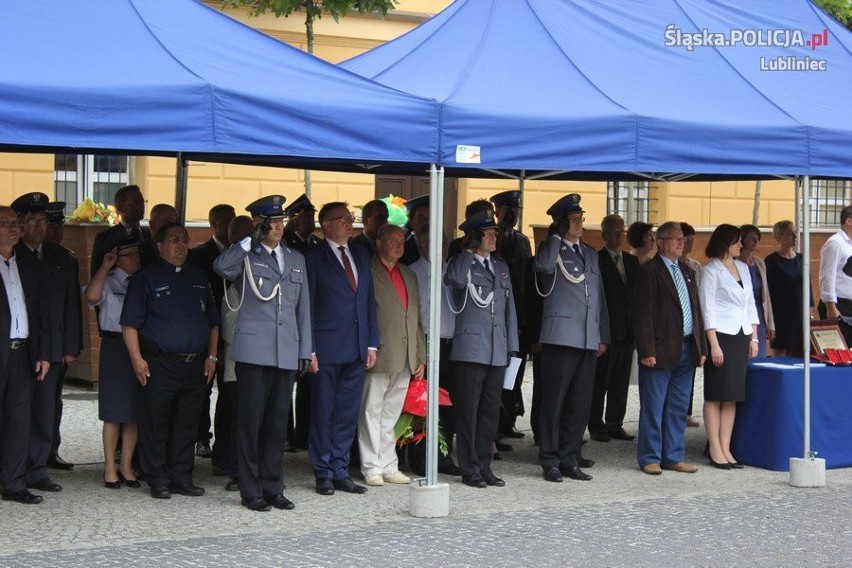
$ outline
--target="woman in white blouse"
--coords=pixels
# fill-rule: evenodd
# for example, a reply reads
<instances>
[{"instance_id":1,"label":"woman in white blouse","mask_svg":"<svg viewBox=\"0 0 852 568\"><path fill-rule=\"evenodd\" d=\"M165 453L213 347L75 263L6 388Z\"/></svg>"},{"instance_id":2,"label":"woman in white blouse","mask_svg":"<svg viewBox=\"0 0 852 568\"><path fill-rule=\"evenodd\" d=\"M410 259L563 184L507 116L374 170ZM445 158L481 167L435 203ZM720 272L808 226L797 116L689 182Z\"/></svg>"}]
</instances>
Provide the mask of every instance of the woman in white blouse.
<instances>
[{"instance_id":1,"label":"woman in white blouse","mask_svg":"<svg viewBox=\"0 0 852 568\"><path fill-rule=\"evenodd\" d=\"M749 269L745 264L733 259L740 254L740 229L727 223L716 227L704 251L710 261L702 270L699 286L701 308L710 352L710 356L704 368L704 417L709 446L709 460L711 465L720 469L742 468L731 453L730 444L736 410L736 402L745 400L746 361L756 355L758 350L757 327L759 323Z\"/></svg>"}]
</instances>

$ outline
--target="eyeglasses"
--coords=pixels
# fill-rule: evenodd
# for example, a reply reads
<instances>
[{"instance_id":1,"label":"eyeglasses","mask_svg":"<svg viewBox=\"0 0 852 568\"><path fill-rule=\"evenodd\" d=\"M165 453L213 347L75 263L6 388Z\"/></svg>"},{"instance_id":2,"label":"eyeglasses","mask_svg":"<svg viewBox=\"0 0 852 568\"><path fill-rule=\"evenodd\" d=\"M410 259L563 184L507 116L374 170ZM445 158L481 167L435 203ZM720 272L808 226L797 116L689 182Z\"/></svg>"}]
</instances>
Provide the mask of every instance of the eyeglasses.
<instances>
[{"instance_id":1,"label":"eyeglasses","mask_svg":"<svg viewBox=\"0 0 852 568\"><path fill-rule=\"evenodd\" d=\"M345 214L347 215L342 215L326 219L326 222L330 222L334 221L341 220L348 223L354 223L355 219L355 216L351 214Z\"/></svg>"},{"instance_id":2,"label":"eyeglasses","mask_svg":"<svg viewBox=\"0 0 852 568\"><path fill-rule=\"evenodd\" d=\"M0 227L9 228L15 228L15 227L19 228L22 226L20 222L16 220L0 220Z\"/></svg>"}]
</instances>

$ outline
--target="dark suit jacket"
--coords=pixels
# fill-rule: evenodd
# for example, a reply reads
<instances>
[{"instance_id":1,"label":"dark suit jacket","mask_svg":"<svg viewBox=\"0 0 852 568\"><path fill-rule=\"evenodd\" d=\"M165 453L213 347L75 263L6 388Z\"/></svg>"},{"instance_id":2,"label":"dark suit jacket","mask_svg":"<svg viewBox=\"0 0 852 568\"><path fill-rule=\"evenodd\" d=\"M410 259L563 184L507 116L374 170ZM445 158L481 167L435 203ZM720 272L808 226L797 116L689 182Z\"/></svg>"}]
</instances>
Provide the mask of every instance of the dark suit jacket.
<instances>
[{"instance_id":1,"label":"dark suit jacket","mask_svg":"<svg viewBox=\"0 0 852 568\"><path fill-rule=\"evenodd\" d=\"M343 266L329 246L324 242L308 249L305 253L310 294L314 341L314 349L320 365L352 363L360 359L366 361L368 347L379 347L380 343L372 278L370 264L366 251L356 246L350 248L358 275L358 286L357 293L352 290L348 282Z\"/></svg>"},{"instance_id":2,"label":"dark suit jacket","mask_svg":"<svg viewBox=\"0 0 852 568\"><path fill-rule=\"evenodd\" d=\"M350 245L355 245L360 246L368 252L368 256L371 257L376 254L376 248L375 241L370 241L366 234L363 232L349 240Z\"/></svg>"},{"instance_id":3,"label":"dark suit jacket","mask_svg":"<svg viewBox=\"0 0 852 568\"><path fill-rule=\"evenodd\" d=\"M322 241L313 234L309 235L308 239L304 240L293 231L285 229L282 239L287 246L292 249L304 253L309 248L314 246Z\"/></svg>"},{"instance_id":4,"label":"dark suit jacket","mask_svg":"<svg viewBox=\"0 0 852 568\"><path fill-rule=\"evenodd\" d=\"M103 258L107 251L104 245L118 231L127 231L124 225L118 224L97 234L93 243L91 259L90 260L90 274L94 275L103 262ZM142 254L141 258L143 267L144 266L153 262L159 258L149 229L141 226L140 231L142 238Z\"/></svg>"},{"instance_id":5,"label":"dark suit jacket","mask_svg":"<svg viewBox=\"0 0 852 568\"><path fill-rule=\"evenodd\" d=\"M215 301L218 309L221 311L221 306L224 293L224 279L219 276L213 269L213 263L220 253L218 247L212 237L203 244L190 250L187 261L203 269L208 277Z\"/></svg>"},{"instance_id":6,"label":"dark suit jacket","mask_svg":"<svg viewBox=\"0 0 852 568\"><path fill-rule=\"evenodd\" d=\"M611 341L633 341L633 334L628 307L629 297L629 291L633 286L639 265L638 259L633 255L622 252L622 256L627 282L623 281L608 250L604 247L599 251L598 258L609 315Z\"/></svg>"},{"instance_id":7,"label":"dark suit jacket","mask_svg":"<svg viewBox=\"0 0 852 568\"><path fill-rule=\"evenodd\" d=\"M74 253L62 246L45 240L42 245L42 280L47 299L47 310L49 315L51 352L47 360L53 363L61 362L65 355L78 356L82 349L82 327L81 298L78 261ZM21 241L15 248L22 256L32 256L32 251Z\"/></svg>"},{"instance_id":8,"label":"dark suit jacket","mask_svg":"<svg viewBox=\"0 0 852 568\"><path fill-rule=\"evenodd\" d=\"M50 361L50 336L48 310L42 304L42 300L45 296L44 287L40 264L30 255L15 254L26 304L30 334L29 339L29 354L33 368L37 360ZM10 338L11 322L11 316L5 282L0 277L0 328L3 332L2 338ZM0 372L5 372L9 354L9 342L5 339L0 342Z\"/></svg>"},{"instance_id":9,"label":"dark suit jacket","mask_svg":"<svg viewBox=\"0 0 852 568\"><path fill-rule=\"evenodd\" d=\"M634 285L629 296L632 321L638 358L656 357L656 368L670 368L676 366L680 360L683 341L683 315L677 291L671 273L660 256L656 255L653 259L640 266L636 274ZM693 345L694 363L697 367L700 356L705 355L707 351L703 320L700 308L695 273L685 264L679 261L679 265L685 277L691 304L693 327Z\"/></svg>"}]
</instances>

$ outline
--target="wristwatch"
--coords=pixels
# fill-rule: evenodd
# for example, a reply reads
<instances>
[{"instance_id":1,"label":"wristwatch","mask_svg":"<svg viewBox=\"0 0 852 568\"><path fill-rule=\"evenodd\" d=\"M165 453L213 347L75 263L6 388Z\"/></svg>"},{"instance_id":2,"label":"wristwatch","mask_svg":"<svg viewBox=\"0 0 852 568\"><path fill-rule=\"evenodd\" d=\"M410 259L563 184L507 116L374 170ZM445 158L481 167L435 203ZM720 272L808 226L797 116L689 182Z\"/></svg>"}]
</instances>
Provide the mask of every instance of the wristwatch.
<instances>
[{"instance_id":1,"label":"wristwatch","mask_svg":"<svg viewBox=\"0 0 852 568\"><path fill-rule=\"evenodd\" d=\"M218 357L213 355L209 355L211 356L208 356L208 360L210 360L214 362L218 362Z\"/></svg>"}]
</instances>

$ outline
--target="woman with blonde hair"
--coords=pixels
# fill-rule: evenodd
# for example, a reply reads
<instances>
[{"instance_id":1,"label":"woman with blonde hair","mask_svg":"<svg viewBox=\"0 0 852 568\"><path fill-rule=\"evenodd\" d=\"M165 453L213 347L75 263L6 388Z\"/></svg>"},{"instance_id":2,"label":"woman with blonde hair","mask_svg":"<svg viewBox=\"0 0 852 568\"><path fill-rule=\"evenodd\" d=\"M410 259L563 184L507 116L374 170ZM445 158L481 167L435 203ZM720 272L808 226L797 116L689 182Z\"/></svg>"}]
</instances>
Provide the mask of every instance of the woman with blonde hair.
<instances>
[{"instance_id":1,"label":"woman with blonde hair","mask_svg":"<svg viewBox=\"0 0 852 568\"><path fill-rule=\"evenodd\" d=\"M803 353L802 328L802 291L804 275L803 256L797 252L798 234L792 220L782 220L773 225L773 235L779 246L778 250L768 255L765 260L767 281L775 325L775 335L770 340L770 355L782 356ZM813 300L811 296L810 305L813 308Z\"/></svg>"}]
</instances>

